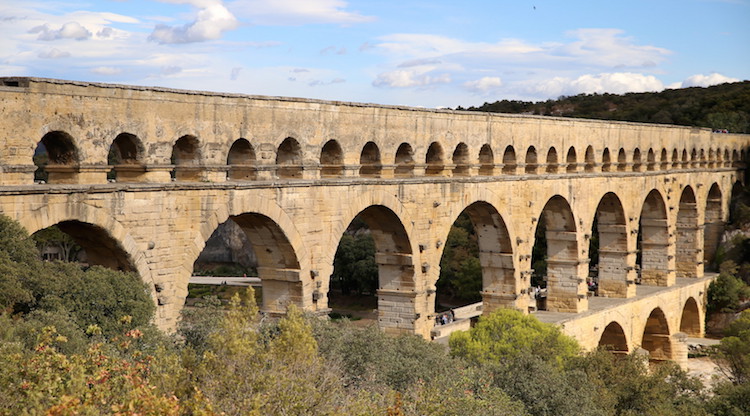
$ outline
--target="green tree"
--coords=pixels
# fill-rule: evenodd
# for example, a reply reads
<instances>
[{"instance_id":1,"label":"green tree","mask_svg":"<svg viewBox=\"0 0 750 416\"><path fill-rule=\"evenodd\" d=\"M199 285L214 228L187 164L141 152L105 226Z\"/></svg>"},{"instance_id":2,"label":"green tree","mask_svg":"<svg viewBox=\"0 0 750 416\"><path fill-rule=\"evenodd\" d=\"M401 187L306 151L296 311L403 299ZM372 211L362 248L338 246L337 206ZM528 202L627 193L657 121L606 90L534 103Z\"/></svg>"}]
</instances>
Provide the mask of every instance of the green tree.
<instances>
[{"instance_id":1,"label":"green tree","mask_svg":"<svg viewBox=\"0 0 750 416\"><path fill-rule=\"evenodd\" d=\"M725 261L720 266L720 275L709 286L707 294L707 311L709 315L715 312L732 312L738 310L741 300L750 298L750 288L740 279L735 276L738 270L737 265L731 261Z\"/></svg>"},{"instance_id":2,"label":"green tree","mask_svg":"<svg viewBox=\"0 0 750 416\"><path fill-rule=\"evenodd\" d=\"M374 240L369 232L344 233L341 239L334 258L334 271L331 277L331 288L339 290L346 295L351 293L362 294L375 294L378 287L378 267L375 261L375 244Z\"/></svg>"},{"instance_id":3,"label":"green tree","mask_svg":"<svg viewBox=\"0 0 750 416\"><path fill-rule=\"evenodd\" d=\"M81 250L81 248L71 236L61 231L57 226L54 225L38 231L33 234L32 238L36 243L37 247L41 250L43 250L47 247L55 247L59 249L61 254L60 260L71 262L75 261L76 257Z\"/></svg>"},{"instance_id":4,"label":"green tree","mask_svg":"<svg viewBox=\"0 0 750 416\"><path fill-rule=\"evenodd\" d=\"M717 346L713 356L720 368L729 378L734 384L743 384L750 383L750 311L745 311L740 314L740 317L731 324L725 332L726 336L721 341L721 343Z\"/></svg>"},{"instance_id":5,"label":"green tree","mask_svg":"<svg viewBox=\"0 0 750 416\"><path fill-rule=\"evenodd\" d=\"M533 316L523 314L519 311L508 309L499 309L486 316L481 316L476 326L468 331L455 332L451 335L449 343L452 356L464 358L476 363L487 362L498 362L520 356L530 355L553 363L560 364L565 360L577 354L580 348L575 340L561 333L558 327L540 322Z\"/></svg>"}]
</instances>

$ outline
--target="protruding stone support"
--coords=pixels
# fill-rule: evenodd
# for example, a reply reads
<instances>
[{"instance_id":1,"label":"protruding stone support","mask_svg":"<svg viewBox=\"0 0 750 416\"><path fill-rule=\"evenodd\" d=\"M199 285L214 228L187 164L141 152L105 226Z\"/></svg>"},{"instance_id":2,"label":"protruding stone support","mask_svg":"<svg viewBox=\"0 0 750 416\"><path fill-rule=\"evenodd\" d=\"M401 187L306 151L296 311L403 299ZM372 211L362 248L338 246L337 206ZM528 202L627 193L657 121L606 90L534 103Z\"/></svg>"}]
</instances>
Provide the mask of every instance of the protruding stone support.
<instances>
[{"instance_id":1,"label":"protruding stone support","mask_svg":"<svg viewBox=\"0 0 750 416\"><path fill-rule=\"evenodd\" d=\"M668 233L667 220L655 218L641 218L642 233L641 252L642 263L641 278L642 284L662 286L672 286L675 282L675 270L674 245L670 240Z\"/></svg>"},{"instance_id":2,"label":"protruding stone support","mask_svg":"<svg viewBox=\"0 0 750 416\"><path fill-rule=\"evenodd\" d=\"M635 281L637 276L635 269L635 254L627 251L627 227L623 224L603 224L598 224L599 240L598 287L598 295L604 297L610 297L627 298L635 296L636 292Z\"/></svg>"},{"instance_id":3,"label":"protruding stone support","mask_svg":"<svg viewBox=\"0 0 750 416\"><path fill-rule=\"evenodd\" d=\"M301 308L305 308L312 300L310 299L306 301L303 297L303 285L301 281L301 274L299 269L294 269L263 267L258 267L258 274L261 279L263 294L263 303L260 311L274 315L281 315L285 313L290 304L294 304Z\"/></svg>"},{"instance_id":4,"label":"protruding stone support","mask_svg":"<svg viewBox=\"0 0 750 416\"><path fill-rule=\"evenodd\" d=\"M483 289L482 294L484 306L484 311L488 313L498 308L518 308L517 301L519 298L522 290L517 283L515 276L513 260L513 255L508 253L482 251L478 254L482 270Z\"/></svg>"},{"instance_id":5,"label":"protruding stone support","mask_svg":"<svg viewBox=\"0 0 750 416\"><path fill-rule=\"evenodd\" d=\"M585 277L587 273L588 259L573 259L569 260L557 259L549 259L547 267L547 310L553 312L569 312L576 313L584 311L588 309L588 299L586 293L587 289Z\"/></svg>"}]
</instances>

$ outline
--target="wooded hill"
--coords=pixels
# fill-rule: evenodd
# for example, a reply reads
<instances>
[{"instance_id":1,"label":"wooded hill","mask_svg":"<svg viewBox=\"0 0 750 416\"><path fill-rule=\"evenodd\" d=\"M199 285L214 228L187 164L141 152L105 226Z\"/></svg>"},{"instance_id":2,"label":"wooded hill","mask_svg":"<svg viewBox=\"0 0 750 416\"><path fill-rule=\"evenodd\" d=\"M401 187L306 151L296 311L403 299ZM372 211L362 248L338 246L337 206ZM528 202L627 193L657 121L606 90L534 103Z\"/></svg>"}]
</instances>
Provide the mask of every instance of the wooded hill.
<instances>
[{"instance_id":1,"label":"wooded hill","mask_svg":"<svg viewBox=\"0 0 750 416\"><path fill-rule=\"evenodd\" d=\"M668 89L658 93L596 94L582 94L534 103L514 100L503 100L492 103L484 103L481 107L456 108L460 110L541 115L612 120L708 127L717 130L726 130L732 133L750 133L750 80L736 83L728 83L704 88L696 87L677 89Z\"/></svg>"}]
</instances>

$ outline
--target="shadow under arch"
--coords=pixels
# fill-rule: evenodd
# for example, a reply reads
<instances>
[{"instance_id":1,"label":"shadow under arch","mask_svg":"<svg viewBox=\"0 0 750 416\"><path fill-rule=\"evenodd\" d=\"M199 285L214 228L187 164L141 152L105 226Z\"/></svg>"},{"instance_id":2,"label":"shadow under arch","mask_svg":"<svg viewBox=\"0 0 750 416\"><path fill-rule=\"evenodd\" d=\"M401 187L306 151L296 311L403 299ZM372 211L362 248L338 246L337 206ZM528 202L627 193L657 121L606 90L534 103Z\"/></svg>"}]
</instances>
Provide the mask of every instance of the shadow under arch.
<instances>
[{"instance_id":1,"label":"shadow under arch","mask_svg":"<svg viewBox=\"0 0 750 416\"><path fill-rule=\"evenodd\" d=\"M395 212L386 206L374 204L365 208L355 215L350 223L360 222L364 223L374 242L375 249L374 258L377 268L378 279L376 292L377 298L378 322L381 329L388 333L414 333L416 328L415 321L419 319L417 315L416 300L417 293L411 243L407 232L401 220Z\"/></svg>"},{"instance_id":2,"label":"shadow under arch","mask_svg":"<svg viewBox=\"0 0 750 416\"><path fill-rule=\"evenodd\" d=\"M202 157L201 152L201 144L198 138L193 135L185 135L176 140L172 148L171 163L174 167L172 173L172 177L178 181L196 181L201 179L200 176L201 175L200 166Z\"/></svg>"},{"instance_id":3,"label":"shadow under arch","mask_svg":"<svg viewBox=\"0 0 750 416\"><path fill-rule=\"evenodd\" d=\"M629 351L626 335L621 325L615 321L611 321L605 328L599 341L598 346L616 354L627 354Z\"/></svg>"},{"instance_id":4,"label":"shadow under arch","mask_svg":"<svg viewBox=\"0 0 750 416\"><path fill-rule=\"evenodd\" d=\"M508 229L504 220L496 208L488 202L479 200L465 207L452 224L451 228L464 215L468 216L476 236L478 249L478 259L481 270L481 286L480 293L483 304L482 313L488 313L500 307L515 307L517 294L521 291L517 288L516 269L514 263L513 247ZM446 254L448 238L446 237L440 262ZM441 279L444 272L441 268ZM435 304L439 300L436 295Z\"/></svg>"},{"instance_id":5,"label":"shadow under arch","mask_svg":"<svg viewBox=\"0 0 750 416\"><path fill-rule=\"evenodd\" d=\"M686 301L682 311L680 323L680 332L686 333L689 337L701 337L703 333L701 325L701 317L698 305L696 301L692 296Z\"/></svg>"},{"instance_id":6,"label":"shadow under arch","mask_svg":"<svg viewBox=\"0 0 750 416\"><path fill-rule=\"evenodd\" d=\"M601 199L597 207L594 220L596 230L592 229L592 235L591 246L595 242L599 245L590 250L591 259L590 266L596 265L596 273L598 280L598 295L606 297L618 297L625 298L635 295L635 274L634 270L635 260L630 254L628 248L628 236L626 219L622 203L617 195L612 192L608 192ZM597 261L593 258L598 255Z\"/></svg>"},{"instance_id":7,"label":"shadow under arch","mask_svg":"<svg viewBox=\"0 0 750 416\"><path fill-rule=\"evenodd\" d=\"M143 164L143 157L145 150L141 140L136 135L129 133L119 133L111 144L109 150L107 159L108 165L112 165L112 169L108 174L108 179L114 179L120 182L133 181L140 181L145 171Z\"/></svg>"},{"instance_id":8,"label":"shadow under arch","mask_svg":"<svg viewBox=\"0 0 750 416\"><path fill-rule=\"evenodd\" d=\"M658 362L672 359L672 350L671 335L666 317L661 309L657 307L650 314L646 322L643 333L641 347L649 352L651 362Z\"/></svg>"},{"instance_id":9,"label":"shadow under arch","mask_svg":"<svg viewBox=\"0 0 750 416\"><path fill-rule=\"evenodd\" d=\"M579 259L579 253L575 220L569 203L564 197L557 195L549 199L541 212L539 223L543 222L546 228L544 235L546 239L547 270L546 275L547 287L546 310L556 312L579 312L587 309L586 287L585 280L581 278L587 274L587 265Z\"/></svg>"},{"instance_id":10,"label":"shadow under arch","mask_svg":"<svg viewBox=\"0 0 750 416\"><path fill-rule=\"evenodd\" d=\"M255 165L256 161L256 153L251 143L246 138L239 138L233 142L227 154L227 163L228 167L227 176L227 180L251 180L255 179L256 175Z\"/></svg>"},{"instance_id":11,"label":"shadow under arch","mask_svg":"<svg viewBox=\"0 0 750 416\"><path fill-rule=\"evenodd\" d=\"M675 254L676 277L687 278L701 277L703 273L701 259L702 261L701 251L703 247L700 246L700 236L698 224L698 212L697 208L696 197L692 187L688 185L684 189L680 197L676 221L676 239Z\"/></svg>"},{"instance_id":12,"label":"shadow under arch","mask_svg":"<svg viewBox=\"0 0 750 416\"><path fill-rule=\"evenodd\" d=\"M703 248L704 258L704 267L710 270L719 270L715 260L716 252L725 226L724 222L722 193L718 184L714 183L709 190L707 197L704 218L704 244Z\"/></svg>"},{"instance_id":13,"label":"shadow under arch","mask_svg":"<svg viewBox=\"0 0 750 416\"><path fill-rule=\"evenodd\" d=\"M662 194L655 189L649 192L643 204L640 217L639 231L640 247L640 260L641 280L643 284L662 286L669 286L673 284L675 278L673 253L669 253L674 249L669 239L669 230L666 206Z\"/></svg>"},{"instance_id":14,"label":"shadow under arch","mask_svg":"<svg viewBox=\"0 0 750 416\"><path fill-rule=\"evenodd\" d=\"M33 154L33 161L37 168L35 172L35 181L44 181L50 183L66 183L73 179L81 159L80 153L75 143L75 139L67 132L59 130L55 130L45 134L38 143Z\"/></svg>"}]
</instances>

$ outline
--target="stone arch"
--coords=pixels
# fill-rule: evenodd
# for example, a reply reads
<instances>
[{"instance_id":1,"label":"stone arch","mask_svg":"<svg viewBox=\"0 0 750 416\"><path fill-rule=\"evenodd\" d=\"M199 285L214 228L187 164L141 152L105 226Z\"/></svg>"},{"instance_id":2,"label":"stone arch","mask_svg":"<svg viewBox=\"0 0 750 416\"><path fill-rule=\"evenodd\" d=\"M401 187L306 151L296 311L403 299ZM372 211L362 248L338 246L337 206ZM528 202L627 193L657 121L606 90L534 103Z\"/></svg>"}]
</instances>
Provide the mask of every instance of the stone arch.
<instances>
[{"instance_id":1,"label":"stone arch","mask_svg":"<svg viewBox=\"0 0 750 416\"><path fill-rule=\"evenodd\" d=\"M568 151L566 158L566 173L574 173L578 171L578 166L576 152L575 148L571 146Z\"/></svg>"},{"instance_id":2,"label":"stone arch","mask_svg":"<svg viewBox=\"0 0 750 416\"><path fill-rule=\"evenodd\" d=\"M503 155L503 168L502 170L503 174L513 175L517 173L517 160L515 152L513 146L509 145L505 148Z\"/></svg>"},{"instance_id":3,"label":"stone arch","mask_svg":"<svg viewBox=\"0 0 750 416\"><path fill-rule=\"evenodd\" d=\"M585 280L587 263L579 259L576 226L572 210L567 200L561 196L557 195L548 200L541 213L546 226L547 258L547 310L559 312L579 312L587 309L586 288Z\"/></svg>"},{"instance_id":4,"label":"stone arch","mask_svg":"<svg viewBox=\"0 0 750 416\"><path fill-rule=\"evenodd\" d=\"M669 162L668 155L666 148L662 148L660 155L660 160L659 169L662 170L667 170L669 166Z\"/></svg>"},{"instance_id":5,"label":"stone arch","mask_svg":"<svg viewBox=\"0 0 750 416\"><path fill-rule=\"evenodd\" d=\"M717 153L713 148L709 148L708 155L708 162L707 167L712 168L716 167L716 163L717 159L716 157Z\"/></svg>"},{"instance_id":6,"label":"stone arch","mask_svg":"<svg viewBox=\"0 0 750 416\"><path fill-rule=\"evenodd\" d=\"M695 194L690 186L686 186L683 191L680 198L677 216L676 231L676 277L702 277L702 264L700 254L703 248L699 244L701 240L698 224L698 212Z\"/></svg>"},{"instance_id":7,"label":"stone arch","mask_svg":"<svg viewBox=\"0 0 750 416\"><path fill-rule=\"evenodd\" d=\"M277 170L276 174L278 178L289 179L297 179L302 178L303 164L302 150L298 141L291 137L286 137L278 147L275 161Z\"/></svg>"},{"instance_id":8,"label":"stone arch","mask_svg":"<svg viewBox=\"0 0 750 416\"><path fill-rule=\"evenodd\" d=\"M378 266L378 319L381 329L388 333L414 333L417 310L415 301L416 293L415 271L413 261L411 241L405 228L399 216L391 209L383 205L370 205L353 217L366 223L374 240L376 249L375 260Z\"/></svg>"},{"instance_id":9,"label":"stone arch","mask_svg":"<svg viewBox=\"0 0 750 416\"><path fill-rule=\"evenodd\" d=\"M702 167L706 167L708 162L707 159L705 149L700 149L699 154L699 166Z\"/></svg>"},{"instance_id":10,"label":"stone arch","mask_svg":"<svg viewBox=\"0 0 750 416\"><path fill-rule=\"evenodd\" d=\"M82 247L93 245L101 245L100 249L94 248L97 254L104 247L116 248L117 255L113 255L111 259L107 259L102 256L94 255L103 263L98 263L106 266L115 265L116 270L120 264L128 264L130 267L122 267L126 270L136 271L144 282L148 285L153 299L157 303L157 289L144 253L138 249L139 245L121 224L101 209L91 207L85 204L66 205L56 206L47 205L37 210L17 218L20 224L31 234L56 224L69 223L71 227L76 228L73 232L79 235L91 231L98 233L91 236L83 236L87 239Z\"/></svg>"},{"instance_id":11,"label":"stone arch","mask_svg":"<svg viewBox=\"0 0 750 416\"><path fill-rule=\"evenodd\" d=\"M382 170L380 151L378 145L371 141L364 145L360 155L360 166L359 175L363 177L380 177Z\"/></svg>"},{"instance_id":12,"label":"stone arch","mask_svg":"<svg viewBox=\"0 0 750 416\"><path fill-rule=\"evenodd\" d=\"M622 203L615 193L609 192L602 197L597 207L595 214L598 236L592 233L592 237L598 237L598 295L605 297L630 297L635 295L634 257L628 251L628 235L627 224Z\"/></svg>"},{"instance_id":13,"label":"stone arch","mask_svg":"<svg viewBox=\"0 0 750 416\"><path fill-rule=\"evenodd\" d=\"M702 337L703 333L701 326L701 316L697 302L692 296L686 301L682 311L680 323L680 329L679 331L684 333L691 337Z\"/></svg>"},{"instance_id":14,"label":"stone arch","mask_svg":"<svg viewBox=\"0 0 750 416\"><path fill-rule=\"evenodd\" d=\"M80 153L73 137L68 132L56 130L45 134L39 142L34 152L33 159L34 163L37 167L35 174L35 181L39 181L51 183L67 183L72 180L80 163Z\"/></svg>"},{"instance_id":15,"label":"stone arch","mask_svg":"<svg viewBox=\"0 0 750 416\"><path fill-rule=\"evenodd\" d=\"M713 270L718 270L718 265L715 264L715 256L724 228L724 221L722 193L718 184L714 183L708 192L704 217L704 245L703 249L704 257L704 267L708 267Z\"/></svg>"},{"instance_id":16,"label":"stone arch","mask_svg":"<svg viewBox=\"0 0 750 416\"><path fill-rule=\"evenodd\" d=\"M173 178L179 181L193 181L200 180L200 166L202 157L201 153L200 142L196 136L192 135L184 135L175 142L172 149L171 159L171 163L174 167L172 174Z\"/></svg>"},{"instance_id":17,"label":"stone arch","mask_svg":"<svg viewBox=\"0 0 750 416\"><path fill-rule=\"evenodd\" d=\"M674 266L673 250L669 240L669 229L666 206L663 197L660 192L654 189L647 196L643 204L640 217L640 236L641 280L644 284L664 286L671 286L674 282Z\"/></svg>"},{"instance_id":18,"label":"stone arch","mask_svg":"<svg viewBox=\"0 0 750 416\"><path fill-rule=\"evenodd\" d=\"M608 148L603 149L602 160L602 170L603 172L607 172L611 171L611 157L610 152Z\"/></svg>"},{"instance_id":19,"label":"stone arch","mask_svg":"<svg viewBox=\"0 0 750 416\"><path fill-rule=\"evenodd\" d=\"M469 151L468 147L465 143L461 142L456 147L453 153L452 158L452 162L454 166L453 173L454 176L468 176L470 173L470 162Z\"/></svg>"},{"instance_id":20,"label":"stone arch","mask_svg":"<svg viewBox=\"0 0 750 416\"><path fill-rule=\"evenodd\" d=\"M618 154L617 167L617 171L623 172L627 170L627 156L625 151L624 148L620 148Z\"/></svg>"},{"instance_id":21,"label":"stone arch","mask_svg":"<svg viewBox=\"0 0 750 416\"><path fill-rule=\"evenodd\" d=\"M723 166L726 167L730 167L732 162L731 161L731 157L728 148L725 148L723 156Z\"/></svg>"},{"instance_id":22,"label":"stone arch","mask_svg":"<svg viewBox=\"0 0 750 416\"><path fill-rule=\"evenodd\" d=\"M256 176L255 166L256 160L256 154L254 148L247 139L241 138L233 142L227 155L227 162L228 168L227 175L227 179L232 180L253 180Z\"/></svg>"},{"instance_id":23,"label":"stone arch","mask_svg":"<svg viewBox=\"0 0 750 416\"><path fill-rule=\"evenodd\" d=\"M621 325L615 321L611 321L605 328L599 341L598 345L600 348L604 348L616 354L627 354L629 351L626 335Z\"/></svg>"},{"instance_id":24,"label":"stone arch","mask_svg":"<svg viewBox=\"0 0 750 416\"><path fill-rule=\"evenodd\" d=\"M639 148L635 148L633 152L632 167L632 171L641 171L642 165L642 159L641 152Z\"/></svg>"},{"instance_id":25,"label":"stone arch","mask_svg":"<svg viewBox=\"0 0 750 416\"><path fill-rule=\"evenodd\" d=\"M551 147L548 151L546 159L546 173L557 173L559 168L558 156L555 148Z\"/></svg>"},{"instance_id":26,"label":"stone arch","mask_svg":"<svg viewBox=\"0 0 750 416\"><path fill-rule=\"evenodd\" d=\"M462 212L468 215L476 233L479 250L479 260L482 270L482 289L483 313L488 313L500 307L514 307L518 291L516 287L516 273L514 263L513 248L507 226L501 215L493 205L484 201L476 201L466 207Z\"/></svg>"},{"instance_id":27,"label":"stone arch","mask_svg":"<svg viewBox=\"0 0 750 416\"><path fill-rule=\"evenodd\" d=\"M670 337L671 333L669 327L668 322L661 308L656 307L650 314L646 322L643 333L641 347L649 352L651 361L663 361L672 359L672 345Z\"/></svg>"},{"instance_id":28,"label":"stone arch","mask_svg":"<svg viewBox=\"0 0 750 416\"><path fill-rule=\"evenodd\" d=\"M439 142L432 142L428 148L425 159L426 168L425 169L425 174L431 176L435 176L442 175L445 167L444 162L443 149Z\"/></svg>"},{"instance_id":29,"label":"stone arch","mask_svg":"<svg viewBox=\"0 0 750 416\"><path fill-rule=\"evenodd\" d=\"M695 168L699 166L699 163L698 152L696 148L691 149L690 158L690 167Z\"/></svg>"},{"instance_id":30,"label":"stone arch","mask_svg":"<svg viewBox=\"0 0 750 416\"><path fill-rule=\"evenodd\" d=\"M656 169L656 157L653 149L651 147L648 151L647 155L647 159L646 170L649 171L655 171Z\"/></svg>"},{"instance_id":31,"label":"stone arch","mask_svg":"<svg viewBox=\"0 0 750 416\"><path fill-rule=\"evenodd\" d=\"M682 151L681 162L681 168L683 168L684 169L689 167L689 162L688 153L686 149L683 149Z\"/></svg>"},{"instance_id":32,"label":"stone arch","mask_svg":"<svg viewBox=\"0 0 750 416\"><path fill-rule=\"evenodd\" d=\"M671 160L673 169L681 168L681 164L678 150L673 148Z\"/></svg>"},{"instance_id":33,"label":"stone arch","mask_svg":"<svg viewBox=\"0 0 750 416\"><path fill-rule=\"evenodd\" d=\"M525 174L536 174L538 171L538 159L536 150L534 146L530 146L527 150L525 160ZM507 147L506 152L507 154Z\"/></svg>"},{"instance_id":34,"label":"stone arch","mask_svg":"<svg viewBox=\"0 0 750 416\"><path fill-rule=\"evenodd\" d=\"M395 177L409 177L413 176L415 162L413 156L413 150L410 144L406 143L401 143L398 148L396 153L394 162L396 166L395 169Z\"/></svg>"},{"instance_id":35,"label":"stone arch","mask_svg":"<svg viewBox=\"0 0 750 416\"><path fill-rule=\"evenodd\" d=\"M584 171L587 172L593 172L595 168L596 164L595 158L594 151L593 147L590 145L586 148L585 156L585 160Z\"/></svg>"},{"instance_id":36,"label":"stone arch","mask_svg":"<svg viewBox=\"0 0 750 416\"><path fill-rule=\"evenodd\" d=\"M495 171L494 160L494 156L492 148L489 144L484 144L481 148L478 156L479 164L479 175L486 176L493 176Z\"/></svg>"},{"instance_id":37,"label":"stone arch","mask_svg":"<svg viewBox=\"0 0 750 416\"><path fill-rule=\"evenodd\" d=\"M320 160L320 175L324 178L339 177L343 175L344 165L344 161L343 152L337 140L328 140L321 149Z\"/></svg>"},{"instance_id":38,"label":"stone arch","mask_svg":"<svg viewBox=\"0 0 750 416\"><path fill-rule=\"evenodd\" d=\"M142 161L145 150L141 140L135 135L128 133L121 133L113 140L109 150L107 159L108 165L112 165L111 175L107 175L111 179L115 179L119 181L138 180L145 172Z\"/></svg>"}]
</instances>

